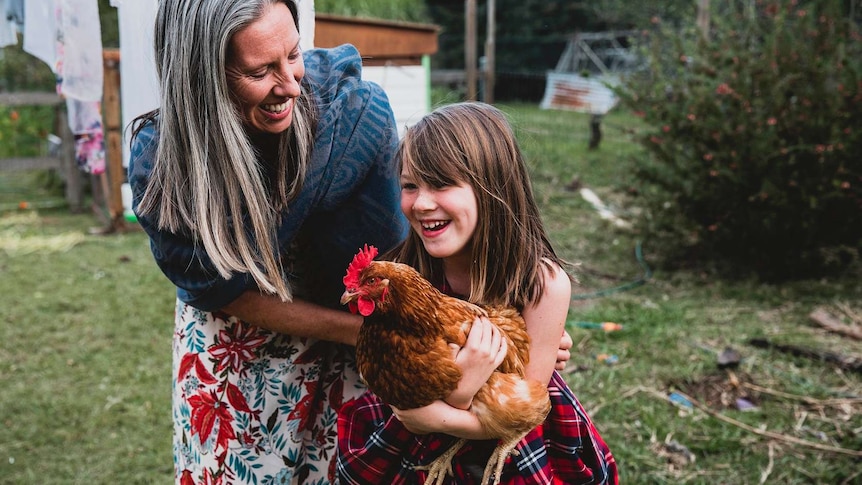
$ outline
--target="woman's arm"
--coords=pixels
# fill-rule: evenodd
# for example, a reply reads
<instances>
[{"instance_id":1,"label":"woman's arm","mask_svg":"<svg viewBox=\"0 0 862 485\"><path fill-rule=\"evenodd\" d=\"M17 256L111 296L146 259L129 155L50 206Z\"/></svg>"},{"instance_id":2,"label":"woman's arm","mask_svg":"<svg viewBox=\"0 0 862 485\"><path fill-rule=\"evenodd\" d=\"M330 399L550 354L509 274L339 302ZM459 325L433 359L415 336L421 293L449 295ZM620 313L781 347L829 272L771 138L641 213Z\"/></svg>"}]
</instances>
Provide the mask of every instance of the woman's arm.
<instances>
[{"instance_id":1,"label":"woman's arm","mask_svg":"<svg viewBox=\"0 0 862 485\"><path fill-rule=\"evenodd\" d=\"M570 349L573 347L573 341L570 334L564 328L557 353L555 368L558 371L563 371L571 357Z\"/></svg>"},{"instance_id":2,"label":"woman's arm","mask_svg":"<svg viewBox=\"0 0 862 485\"><path fill-rule=\"evenodd\" d=\"M362 317L343 311L328 308L297 299L290 302L283 302L276 296L263 294L253 290L247 290L236 299L221 309L242 320L269 330L301 337L308 337L351 345L355 345Z\"/></svg>"}]
</instances>

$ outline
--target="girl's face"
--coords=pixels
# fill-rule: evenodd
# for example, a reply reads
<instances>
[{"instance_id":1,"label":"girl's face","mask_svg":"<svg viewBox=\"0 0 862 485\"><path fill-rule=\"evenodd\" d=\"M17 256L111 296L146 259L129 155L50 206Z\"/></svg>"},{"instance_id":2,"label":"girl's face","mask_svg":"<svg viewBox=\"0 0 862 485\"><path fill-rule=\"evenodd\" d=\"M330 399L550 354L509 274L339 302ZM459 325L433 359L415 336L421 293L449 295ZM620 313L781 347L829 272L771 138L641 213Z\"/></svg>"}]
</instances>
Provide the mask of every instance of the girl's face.
<instances>
[{"instance_id":1,"label":"girl's face","mask_svg":"<svg viewBox=\"0 0 862 485\"><path fill-rule=\"evenodd\" d=\"M476 196L471 186L465 183L439 188L435 188L415 179L407 169L401 173L401 210L407 218L412 228L420 237L426 250L432 257L444 259L459 257L472 260L470 244L478 223L478 206Z\"/></svg>"},{"instance_id":2,"label":"girl's face","mask_svg":"<svg viewBox=\"0 0 862 485\"><path fill-rule=\"evenodd\" d=\"M283 132L290 126L296 97L300 96L300 82L305 73L302 55L299 45L299 36L292 14L286 5L279 3L269 5L260 18L236 33L230 40L226 74L233 99L238 107L246 125L256 132L275 134Z\"/></svg>"}]
</instances>

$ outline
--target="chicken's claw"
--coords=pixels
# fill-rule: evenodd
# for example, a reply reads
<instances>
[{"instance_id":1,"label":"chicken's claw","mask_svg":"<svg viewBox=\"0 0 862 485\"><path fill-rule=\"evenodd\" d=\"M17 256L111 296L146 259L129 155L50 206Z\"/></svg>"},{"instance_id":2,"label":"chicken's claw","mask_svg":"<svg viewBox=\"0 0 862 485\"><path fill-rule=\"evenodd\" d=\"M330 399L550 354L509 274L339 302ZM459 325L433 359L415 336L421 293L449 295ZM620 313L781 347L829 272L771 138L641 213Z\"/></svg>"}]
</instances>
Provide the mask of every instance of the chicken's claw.
<instances>
[{"instance_id":1,"label":"chicken's claw","mask_svg":"<svg viewBox=\"0 0 862 485\"><path fill-rule=\"evenodd\" d=\"M426 470L429 472L423 485L444 485L447 475L453 475L452 464L452 460L457 453L466 443L467 439L459 439L459 441L455 442L450 448L428 465L415 467L416 470Z\"/></svg>"},{"instance_id":2,"label":"chicken's claw","mask_svg":"<svg viewBox=\"0 0 862 485\"><path fill-rule=\"evenodd\" d=\"M481 484L491 484L496 485L500 484L503 468L507 459L510 454L517 455L518 451L515 449L521 440L528 432L499 444L491 455L485 469Z\"/></svg>"}]
</instances>

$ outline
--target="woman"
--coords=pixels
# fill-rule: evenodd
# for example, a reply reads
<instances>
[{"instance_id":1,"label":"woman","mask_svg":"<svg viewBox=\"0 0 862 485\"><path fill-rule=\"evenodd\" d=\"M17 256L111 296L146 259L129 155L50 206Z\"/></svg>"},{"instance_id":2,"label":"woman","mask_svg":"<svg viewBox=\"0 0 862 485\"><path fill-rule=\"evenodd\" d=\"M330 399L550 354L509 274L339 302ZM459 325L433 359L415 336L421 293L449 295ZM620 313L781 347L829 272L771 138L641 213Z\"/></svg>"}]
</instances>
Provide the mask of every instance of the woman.
<instances>
[{"instance_id":1,"label":"woman","mask_svg":"<svg viewBox=\"0 0 862 485\"><path fill-rule=\"evenodd\" d=\"M163 272L177 287L173 356L174 457L177 483L329 483L335 454L336 412L342 402L363 391L352 364L352 349L362 319L339 309L340 279L356 248L368 243L388 249L404 237L407 226L398 210L398 184L393 158L398 136L389 102L379 86L360 80L361 60L353 46L301 52L296 4L290 0L162 0L156 20L155 51L161 91L160 109L136 119L129 170L136 215L150 238L153 255Z\"/></svg>"}]
</instances>

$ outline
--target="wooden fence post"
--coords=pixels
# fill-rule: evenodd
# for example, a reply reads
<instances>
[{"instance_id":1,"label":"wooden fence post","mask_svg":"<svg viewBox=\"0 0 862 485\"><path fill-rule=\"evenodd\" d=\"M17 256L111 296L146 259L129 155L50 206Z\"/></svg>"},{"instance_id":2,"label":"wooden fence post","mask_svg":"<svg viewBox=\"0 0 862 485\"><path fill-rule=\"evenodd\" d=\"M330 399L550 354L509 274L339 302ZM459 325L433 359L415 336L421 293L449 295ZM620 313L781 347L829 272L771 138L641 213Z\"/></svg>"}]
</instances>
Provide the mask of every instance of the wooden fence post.
<instances>
[{"instance_id":1,"label":"wooden fence post","mask_svg":"<svg viewBox=\"0 0 862 485\"><path fill-rule=\"evenodd\" d=\"M67 202L71 211L77 213L83 211L83 178L77 165L74 135L72 133L68 123L68 115L65 108L65 102L63 106L56 109L56 114L55 121L58 134L62 140L61 151L59 154L60 162L60 169L64 176L66 185L65 188L65 194Z\"/></svg>"},{"instance_id":2,"label":"wooden fence post","mask_svg":"<svg viewBox=\"0 0 862 485\"><path fill-rule=\"evenodd\" d=\"M116 230L126 229L121 189L126 177L122 154L122 124L120 96L121 81L119 68L120 60L120 53L118 49L105 49L103 53L104 77L102 112L106 152L106 172L108 177L107 190L105 196L108 211L111 219L109 229Z\"/></svg>"}]
</instances>

